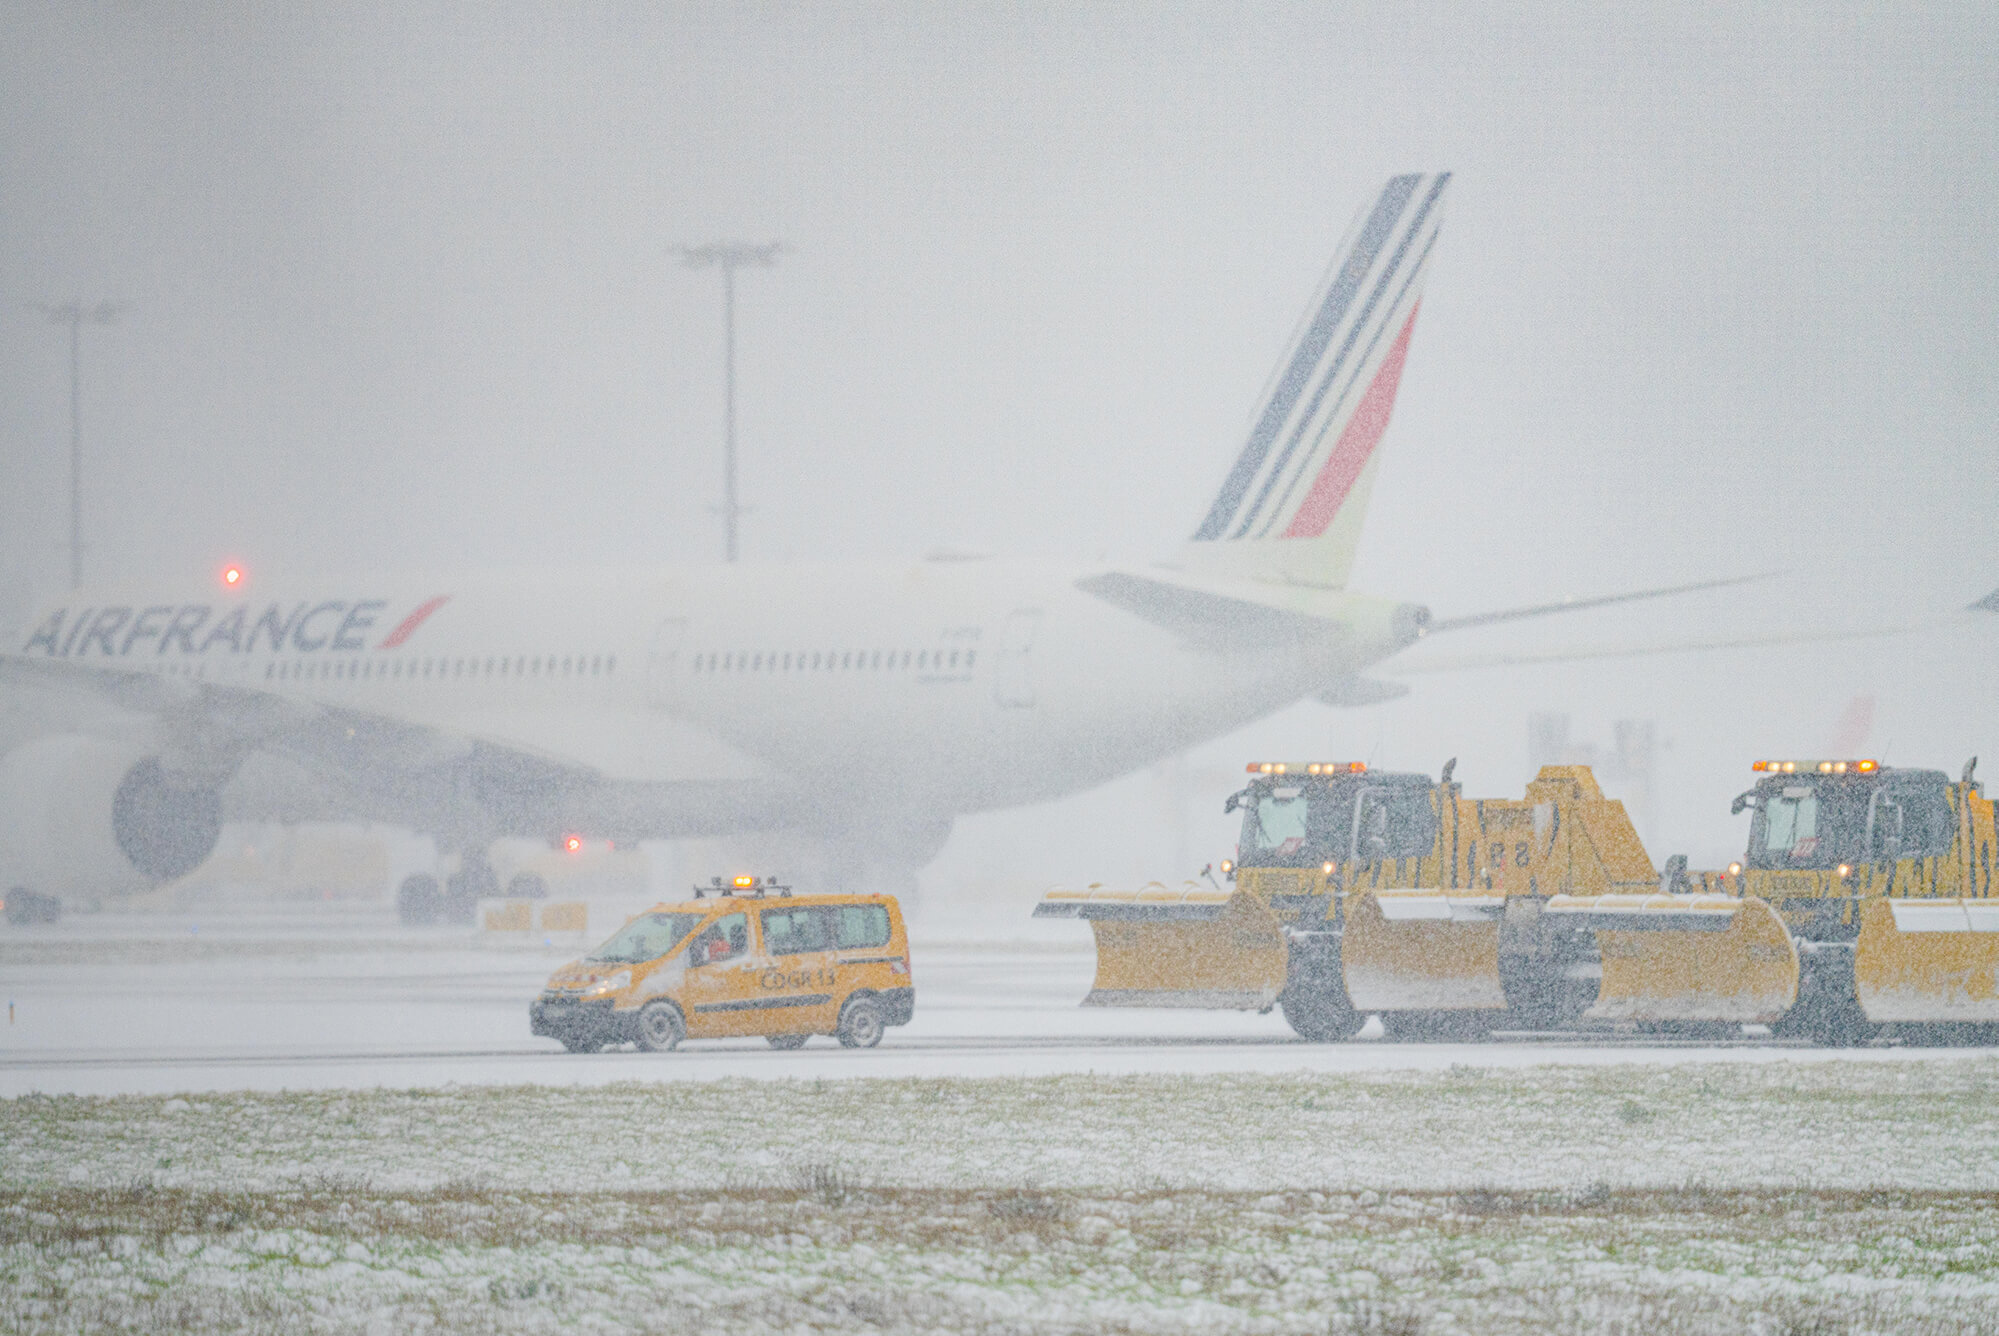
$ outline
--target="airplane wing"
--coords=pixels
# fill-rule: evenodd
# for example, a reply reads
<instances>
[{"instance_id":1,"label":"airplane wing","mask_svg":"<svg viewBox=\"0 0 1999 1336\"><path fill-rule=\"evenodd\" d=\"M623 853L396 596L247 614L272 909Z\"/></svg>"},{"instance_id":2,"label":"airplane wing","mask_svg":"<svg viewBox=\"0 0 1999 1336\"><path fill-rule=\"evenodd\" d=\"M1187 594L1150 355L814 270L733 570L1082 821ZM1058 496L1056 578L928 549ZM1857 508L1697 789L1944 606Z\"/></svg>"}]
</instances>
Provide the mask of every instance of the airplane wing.
<instances>
[{"instance_id":1,"label":"airplane wing","mask_svg":"<svg viewBox=\"0 0 1999 1336\"><path fill-rule=\"evenodd\" d=\"M586 764L505 743L379 714L268 692L251 687L84 665L76 662L0 655L0 683L93 695L107 703L158 719L168 747L195 762L229 772L249 752L271 752L329 780L396 790L399 777L446 773L475 792L530 791L554 800L602 781Z\"/></svg>"},{"instance_id":2,"label":"airplane wing","mask_svg":"<svg viewBox=\"0 0 1999 1336\"><path fill-rule=\"evenodd\" d=\"M1646 657L1691 652L1885 638L1940 629L1973 620L1976 614L1999 613L1999 589L1959 610L1943 616L1884 625L1790 630L1738 637L1692 637L1674 641L1455 655L1427 655L1386 665L1380 670L1393 678L1498 667L1604 659ZM1462 618L1433 624L1432 629L1479 625L1506 618L1504 614ZM1549 610L1598 605L1610 599L1549 606Z\"/></svg>"},{"instance_id":3,"label":"airplane wing","mask_svg":"<svg viewBox=\"0 0 1999 1336\"><path fill-rule=\"evenodd\" d=\"M1682 594L1734 586L1770 578L1775 571L1665 587L1585 598L1566 598L1557 602L1429 621L1425 634L1465 629Z\"/></svg>"}]
</instances>

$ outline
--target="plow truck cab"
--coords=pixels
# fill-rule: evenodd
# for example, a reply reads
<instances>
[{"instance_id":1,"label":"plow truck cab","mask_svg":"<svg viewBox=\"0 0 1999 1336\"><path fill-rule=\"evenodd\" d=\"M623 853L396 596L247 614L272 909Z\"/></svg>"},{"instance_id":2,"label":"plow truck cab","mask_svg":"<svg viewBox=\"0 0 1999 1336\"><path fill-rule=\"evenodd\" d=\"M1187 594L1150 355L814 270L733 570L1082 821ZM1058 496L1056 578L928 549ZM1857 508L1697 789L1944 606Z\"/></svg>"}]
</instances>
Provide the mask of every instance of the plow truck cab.
<instances>
[{"instance_id":1,"label":"plow truck cab","mask_svg":"<svg viewBox=\"0 0 1999 1336\"><path fill-rule=\"evenodd\" d=\"M1993 897L1994 811L1967 765L1956 784L1943 771L1891 768L1871 759L1755 762L1756 784L1735 799L1733 812L1752 812L1745 856L1724 871L1690 875L1687 890L1738 906L1728 932L1716 933L1713 925L1672 923L1670 914L1626 913L1620 931L1604 936L1604 1008L1638 1020L1718 1017L1769 1022L1776 1033L1835 1045L1864 1042L1890 1023L1924 1037L1994 1038L1999 1032L1999 898Z\"/></svg>"},{"instance_id":2,"label":"plow truck cab","mask_svg":"<svg viewBox=\"0 0 1999 1336\"><path fill-rule=\"evenodd\" d=\"M530 1010L531 1033L557 1039L571 1052L586 1053L629 1041L644 1051L671 1051L687 1038L762 1036L776 1049L796 1049L814 1034L833 1035L846 1047L873 1047L888 1027L909 1023L915 1001L907 938L898 901L881 895L797 895L767 879L740 875L726 883L718 876L686 902L656 905L632 919L590 955L557 969Z\"/></svg>"}]
</instances>

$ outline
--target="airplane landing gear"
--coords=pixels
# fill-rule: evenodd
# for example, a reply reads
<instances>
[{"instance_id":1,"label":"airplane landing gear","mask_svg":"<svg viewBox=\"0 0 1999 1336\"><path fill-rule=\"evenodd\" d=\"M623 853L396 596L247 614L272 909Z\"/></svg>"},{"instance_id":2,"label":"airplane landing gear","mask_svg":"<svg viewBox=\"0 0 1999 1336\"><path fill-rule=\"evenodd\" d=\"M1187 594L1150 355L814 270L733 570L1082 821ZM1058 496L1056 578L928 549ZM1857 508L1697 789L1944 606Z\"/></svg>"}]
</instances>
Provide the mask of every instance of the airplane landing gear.
<instances>
[{"instance_id":1,"label":"airplane landing gear","mask_svg":"<svg viewBox=\"0 0 1999 1336\"><path fill-rule=\"evenodd\" d=\"M6 922L17 926L53 924L61 917L62 903L58 898L16 887L8 891L3 899Z\"/></svg>"}]
</instances>

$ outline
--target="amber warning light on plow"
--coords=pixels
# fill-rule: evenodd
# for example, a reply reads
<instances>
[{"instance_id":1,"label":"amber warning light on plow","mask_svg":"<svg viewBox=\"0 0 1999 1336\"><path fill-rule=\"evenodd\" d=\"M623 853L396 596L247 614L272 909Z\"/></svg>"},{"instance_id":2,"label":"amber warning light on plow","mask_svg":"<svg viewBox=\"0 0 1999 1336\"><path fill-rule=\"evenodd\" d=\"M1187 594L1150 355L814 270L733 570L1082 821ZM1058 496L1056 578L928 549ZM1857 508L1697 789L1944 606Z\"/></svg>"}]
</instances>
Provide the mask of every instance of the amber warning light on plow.
<instances>
[{"instance_id":1,"label":"amber warning light on plow","mask_svg":"<svg viewBox=\"0 0 1999 1336\"><path fill-rule=\"evenodd\" d=\"M1830 774L1875 774L1880 768L1878 761L1871 759L1856 760L1796 761L1755 761L1752 766L1753 772L1779 774L1809 773Z\"/></svg>"},{"instance_id":2,"label":"amber warning light on plow","mask_svg":"<svg viewBox=\"0 0 1999 1336\"><path fill-rule=\"evenodd\" d=\"M1366 762L1325 763L1251 762L1246 767L1246 772L1253 775L1279 775L1294 774L1314 776L1341 774L1359 774L1367 772Z\"/></svg>"}]
</instances>

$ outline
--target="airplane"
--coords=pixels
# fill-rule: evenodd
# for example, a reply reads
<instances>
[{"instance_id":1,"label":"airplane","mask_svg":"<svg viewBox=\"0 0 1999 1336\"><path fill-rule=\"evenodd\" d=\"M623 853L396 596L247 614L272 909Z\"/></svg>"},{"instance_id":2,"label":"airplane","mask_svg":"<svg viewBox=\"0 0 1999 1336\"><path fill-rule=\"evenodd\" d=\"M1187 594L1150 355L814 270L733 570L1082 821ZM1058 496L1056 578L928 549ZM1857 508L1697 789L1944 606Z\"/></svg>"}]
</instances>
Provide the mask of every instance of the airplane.
<instances>
[{"instance_id":1,"label":"airplane","mask_svg":"<svg viewBox=\"0 0 1999 1336\"><path fill-rule=\"evenodd\" d=\"M827 884L907 893L962 814L1060 798L1154 763L1306 698L1362 706L1408 690L1365 672L1437 631L1708 587L1724 580L1438 621L1424 605L1346 587L1413 331L1450 174L1397 174L1360 213L1315 292L1217 495L1189 538L1157 564L1075 567L949 558L896 567L740 566L355 578L313 589L266 589L235 565L217 586L98 588L44 605L1 655L0 882L12 904L123 895L189 872L213 850L224 821L390 821L431 834L460 867L448 880L411 876L397 894L405 922L463 919L496 882L483 850L501 836L629 841L789 831L823 850Z\"/></svg>"}]
</instances>

